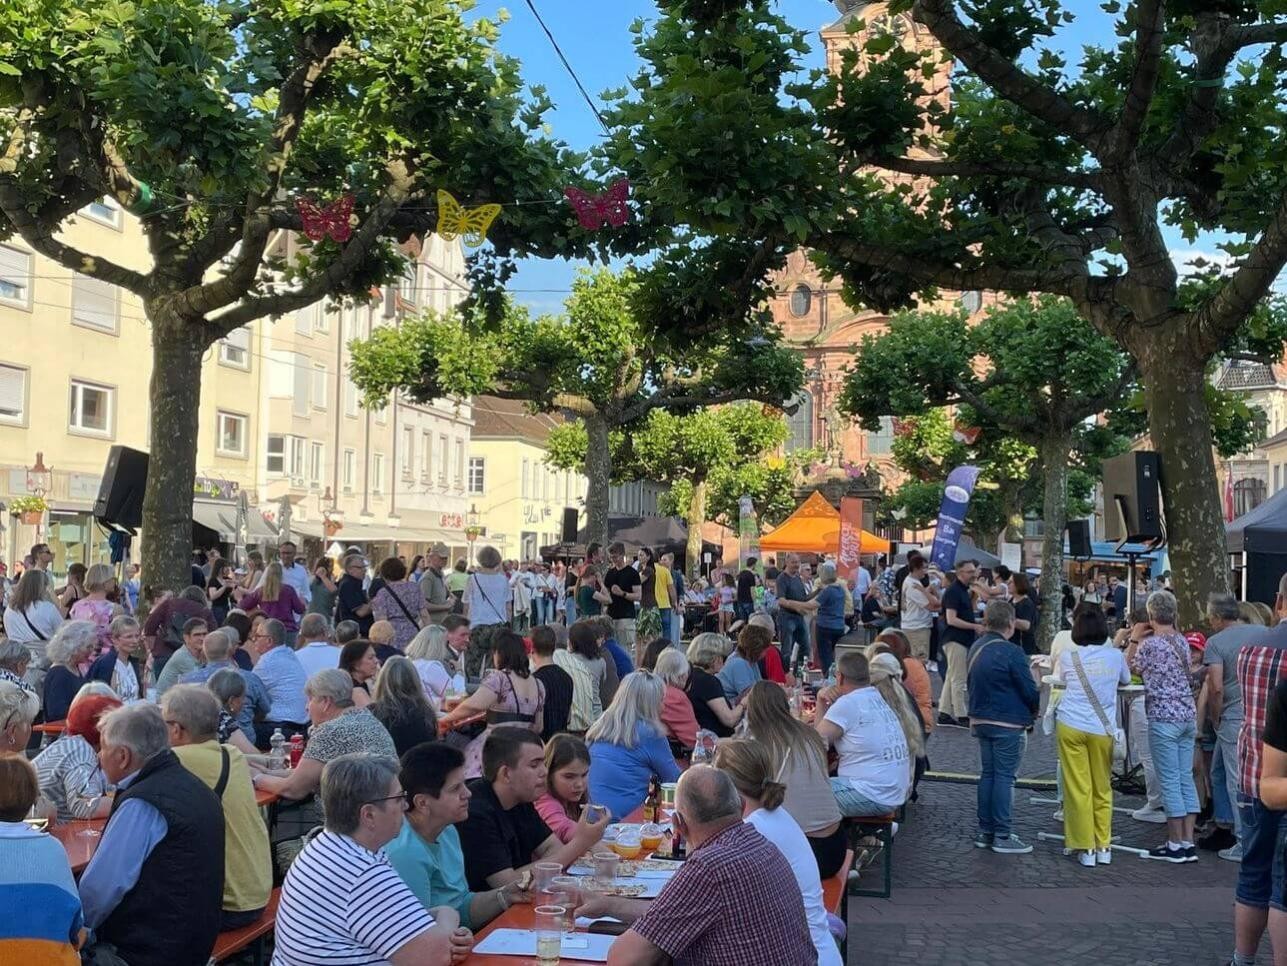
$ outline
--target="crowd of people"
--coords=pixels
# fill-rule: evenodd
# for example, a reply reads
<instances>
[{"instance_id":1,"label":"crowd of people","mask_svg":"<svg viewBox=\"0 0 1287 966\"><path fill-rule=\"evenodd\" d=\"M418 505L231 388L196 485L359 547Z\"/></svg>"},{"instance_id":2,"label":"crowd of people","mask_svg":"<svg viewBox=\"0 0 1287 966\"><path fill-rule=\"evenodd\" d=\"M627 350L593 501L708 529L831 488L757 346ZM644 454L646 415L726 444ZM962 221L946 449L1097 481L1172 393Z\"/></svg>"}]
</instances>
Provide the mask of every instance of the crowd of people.
<instances>
[{"instance_id":1,"label":"crowd of people","mask_svg":"<svg viewBox=\"0 0 1287 966\"><path fill-rule=\"evenodd\" d=\"M1271 874L1287 791L1287 632L1224 594L1208 602L1209 637L1179 631L1175 596L1160 588L1118 622L1112 595L1084 590L1047 655L1035 648L1036 603L1027 579L982 577L972 561L940 576L914 551L892 579L883 567L842 582L826 560L813 578L794 554L762 574L751 560L716 606L714 628L676 646L683 590L668 554L627 556L619 543L569 569L515 567L484 546L474 567L444 573L445 553L372 567L358 552L343 557L337 582L320 566L308 572L285 543L253 584L216 558L209 584L158 597L142 620L128 612L114 581L88 570L84 594L67 609L37 567L12 589L4 621L47 634L0 640L0 832L25 858L0 874L0 889L49 894L48 913L12 939L74 962L79 949L138 964L204 963L219 933L257 920L279 873L275 961L284 965L342 961L459 962L473 946L475 931L532 896L529 874L538 862L569 868L661 785L677 784L674 824L690 855L654 901L586 897L579 915L611 915L626 925L608 961L840 963L835 927L822 904L822 883L842 869L849 842L845 819L889 816L916 799L936 727L968 727L980 747L976 846L1007 855L1032 851L1015 831L1011 797L1029 732L1041 720L1043 679L1054 682L1043 723L1055 733L1066 845L1087 868L1112 862L1112 766L1126 729L1144 770L1150 800L1133 817L1166 826L1166 838L1148 857L1183 865L1207 847L1240 862L1235 966L1247 966L1266 927L1287 947L1280 881ZM23 822L37 816L59 823L107 821L92 859L76 881L60 845ZM256 790L280 801L271 834L256 804ZM41 716L63 730L42 748L31 728ZM1287 618L1287 577L1276 610ZM814 714L801 708L806 680ZM931 675L943 681L936 709Z\"/></svg>"}]
</instances>

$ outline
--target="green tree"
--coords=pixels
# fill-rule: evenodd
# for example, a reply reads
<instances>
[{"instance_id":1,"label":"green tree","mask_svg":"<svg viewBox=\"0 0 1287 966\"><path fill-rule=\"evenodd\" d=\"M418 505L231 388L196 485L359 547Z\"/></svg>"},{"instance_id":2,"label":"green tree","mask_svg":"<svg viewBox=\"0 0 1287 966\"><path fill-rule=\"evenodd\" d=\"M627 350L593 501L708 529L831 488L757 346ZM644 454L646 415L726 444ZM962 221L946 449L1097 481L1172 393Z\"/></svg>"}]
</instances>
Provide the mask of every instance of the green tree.
<instances>
[{"instance_id":1,"label":"green tree","mask_svg":"<svg viewBox=\"0 0 1287 966\"><path fill-rule=\"evenodd\" d=\"M1067 516L1069 467L1075 439L1086 420L1108 409L1128 388L1136 376L1127 356L1085 322L1069 300L1044 295L1038 299L1006 302L989 309L982 321L970 326L964 312L921 312L896 315L882 335L864 337L847 378L841 406L870 428L878 425L881 415L916 415L930 407L963 404L982 429L980 439L996 434L1032 448L1044 484L1041 516L1045 524L1040 585L1042 616L1039 643L1047 648L1058 627L1060 588L1063 578L1063 540Z\"/></svg>"},{"instance_id":2,"label":"green tree","mask_svg":"<svg viewBox=\"0 0 1287 966\"><path fill-rule=\"evenodd\" d=\"M497 25L487 18L465 19L469 0L266 0L72 0L66 3L13 0L0 5L0 240L19 234L34 250L70 269L133 292L143 303L152 332L151 458L144 504L143 572L158 587L187 584L202 355L215 341L256 320L277 318L323 300L366 300L372 287L401 276L405 262L395 243L435 229L437 188L446 188L466 206L495 200L508 206L488 235L500 255L562 255L587 248L566 209L546 204L582 162L539 132L547 102L541 92L523 93L516 62L497 52ZM152 260L144 271L121 265L110 251L81 251L60 233L77 211L106 195L140 217ZM288 262L273 254L281 233L302 230L297 199L328 200L353 195L352 236L346 241L299 242L300 254Z\"/></svg>"},{"instance_id":3,"label":"green tree","mask_svg":"<svg viewBox=\"0 0 1287 966\"><path fill-rule=\"evenodd\" d=\"M578 275L562 316L530 319L525 311L511 305L497 328L486 326L476 314L439 316L431 312L400 327L376 331L368 341L353 344L353 378L373 402L399 389L419 400L486 393L527 402L537 411L569 413L578 421L551 437L548 461L554 466L583 468L588 478L587 525L590 540L606 541L609 485L614 478L623 478L613 456L644 429L650 416L663 410L683 415L711 406L752 398L777 403L792 396L803 382L803 366L797 355L781 347L773 330L748 339L734 326L677 346L643 322L637 307L650 290L634 270L615 273L603 269Z\"/></svg>"},{"instance_id":4,"label":"green tree","mask_svg":"<svg viewBox=\"0 0 1287 966\"><path fill-rule=\"evenodd\" d=\"M857 31L874 21L858 49L840 55L835 73L803 71L804 36L779 17L771 0L660 0L661 16L638 34L642 68L611 106L608 157L632 177L653 218L732 245L708 255L733 260L752 275L774 268L791 246L806 246L826 275L841 279L849 302L889 311L909 307L917 293L982 290L1063 296L1102 334L1130 354L1140 371L1153 442L1168 467L1163 483L1172 557L1188 620L1209 591L1226 589L1227 569L1204 384L1206 365L1263 301L1287 259L1287 138L1281 89L1287 26L1278 0L1137 0L1094 7L1052 0L1020 4L989 0L903 0L860 6L850 20ZM1215 232L1232 262L1196 299L1186 299L1163 232L1175 225L1190 239ZM1100 40L1071 59L1060 51L1068 22L1100 19L1083 27ZM706 266L707 275L737 276L737 265Z\"/></svg>"}]
</instances>

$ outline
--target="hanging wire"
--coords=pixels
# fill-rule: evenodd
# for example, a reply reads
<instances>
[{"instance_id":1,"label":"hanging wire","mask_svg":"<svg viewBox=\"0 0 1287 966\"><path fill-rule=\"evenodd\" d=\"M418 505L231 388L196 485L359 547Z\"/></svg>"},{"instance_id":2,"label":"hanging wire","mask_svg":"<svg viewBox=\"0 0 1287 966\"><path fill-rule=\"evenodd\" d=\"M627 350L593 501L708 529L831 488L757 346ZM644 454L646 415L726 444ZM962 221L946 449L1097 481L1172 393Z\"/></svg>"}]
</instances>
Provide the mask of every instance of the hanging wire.
<instances>
[{"instance_id":1,"label":"hanging wire","mask_svg":"<svg viewBox=\"0 0 1287 966\"><path fill-rule=\"evenodd\" d=\"M547 25L532 0L525 0L526 5L529 9L546 35L556 54L571 77L590 109L594 114L605 134L610 136L611 132L599 108L589 94Z\"/></svg>"}]
</instances>

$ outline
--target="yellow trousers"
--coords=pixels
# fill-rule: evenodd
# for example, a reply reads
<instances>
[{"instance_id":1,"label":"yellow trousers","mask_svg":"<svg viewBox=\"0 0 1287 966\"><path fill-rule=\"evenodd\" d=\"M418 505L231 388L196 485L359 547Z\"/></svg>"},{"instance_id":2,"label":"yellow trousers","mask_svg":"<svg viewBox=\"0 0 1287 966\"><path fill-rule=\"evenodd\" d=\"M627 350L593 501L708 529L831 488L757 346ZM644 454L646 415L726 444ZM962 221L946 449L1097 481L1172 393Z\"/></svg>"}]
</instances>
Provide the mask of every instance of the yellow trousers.
<instances>
[{"instance_id":1,"label":"yellow trousers","mask_svg":"<svg viewBox=\"0 0 1287 966\"><path fill-rule=\"evenodd\" d=\"M1077 850L1106 849L1110 847L1112 815L1112 789L1110 783L1114 737L1088 733L1056 722L1056 738L1058 757L1062 772L1065 848Z\"/></svg>"}]
</instances>

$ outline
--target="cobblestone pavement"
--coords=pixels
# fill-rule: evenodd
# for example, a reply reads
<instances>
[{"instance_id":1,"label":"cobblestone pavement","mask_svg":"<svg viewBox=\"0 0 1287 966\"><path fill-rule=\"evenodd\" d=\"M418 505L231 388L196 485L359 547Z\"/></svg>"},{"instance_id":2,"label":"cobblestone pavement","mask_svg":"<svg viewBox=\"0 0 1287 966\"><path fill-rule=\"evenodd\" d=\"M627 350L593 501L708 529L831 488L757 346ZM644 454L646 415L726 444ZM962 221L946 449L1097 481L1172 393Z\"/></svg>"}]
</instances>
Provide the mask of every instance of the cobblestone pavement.
<instances>
[{"instance_id":1,"label":"cobblestone pavement","mask_svg":"<svg viewBox=\"0 0 1287 966\"><path fill-rule=\"evenodd\" d=\"M1204 966L1227 963L1232 950L1232 902L1237 866L1204 851L1198 863L1176 866L1117 852L1110 866L1087 869L1063 854L1060 841L1038 841L1037 832L1062 834L1062 823L1053 820L1054 805L1030 803L1030 797L1054 798L1053 791L1015 790L1015 833L1035 847L1029 855L1005 856L974 848L975 785L937 780L921 783L919 803L908 807L906 819L894 841L894 885L892 899L850 898L850 964L916 964L920 966L1028 966L1084 964L1123 966L1176 964ZM931 739L929 751L933 772L978 775L977 743L962 729L940 729ZM1113 830L1124 845L1146 849L1161 842L1164 826L1136 822L1123 812L1115 812ZM1054 741L1037 733L1028 746L1020 777L1054 777ZM1117 795L1116 807L1137 808L1142 799ZM1267 937L1260 950L1260 963L1271 961ZM862 878L875 883L879 869L870 867Z\"/></svg>"}]
</instances>

